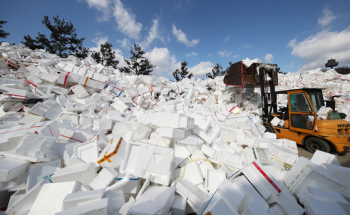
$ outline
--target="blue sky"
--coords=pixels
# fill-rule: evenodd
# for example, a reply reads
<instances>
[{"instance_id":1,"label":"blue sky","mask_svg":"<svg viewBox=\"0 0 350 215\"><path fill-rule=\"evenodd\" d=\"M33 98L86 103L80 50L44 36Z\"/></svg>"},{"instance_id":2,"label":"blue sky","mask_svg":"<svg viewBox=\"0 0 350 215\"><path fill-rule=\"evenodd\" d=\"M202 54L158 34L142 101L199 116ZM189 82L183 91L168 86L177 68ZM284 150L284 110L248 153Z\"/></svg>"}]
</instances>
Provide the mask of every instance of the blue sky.
<instances>
[{"instance_id":1,"label":"blue sky","mask_svg":"<svg viewBox=\"0 0 350 215\"><path fill-rule=\"evenodd\" d=\"M11 34L5 41L18 44L23 40L23 36L28 34L35 38L39 31L49 36L49 32L41 22L46 14L51 18L57 15L73 23L79 37L85 37L84 46L96 51L100 44L107 40L112 43L121 66L125 65L121 57L130 57L130 48L134 42L140 43L146 51L146 55L153 64L157 66L152 74L157 76L172 77L171 72L180 67L181 62L185 60L189 62L188 67L195 77L204 77L218 62L225 70L230 61L236 62L246 58L258 58L263 62L277 63L283 72L305 71L319 67L323 68L327 60L332 56L343 66L350 66L350 1L341 0L325 1L320 0L288 1L246 1L172 0L69 0L54 1L50 0L39 0L31 1L18 0L14 1L6 1L6 5L0 8L0 20L7 20L2 29Z\"/></svg>"}]
</instances>

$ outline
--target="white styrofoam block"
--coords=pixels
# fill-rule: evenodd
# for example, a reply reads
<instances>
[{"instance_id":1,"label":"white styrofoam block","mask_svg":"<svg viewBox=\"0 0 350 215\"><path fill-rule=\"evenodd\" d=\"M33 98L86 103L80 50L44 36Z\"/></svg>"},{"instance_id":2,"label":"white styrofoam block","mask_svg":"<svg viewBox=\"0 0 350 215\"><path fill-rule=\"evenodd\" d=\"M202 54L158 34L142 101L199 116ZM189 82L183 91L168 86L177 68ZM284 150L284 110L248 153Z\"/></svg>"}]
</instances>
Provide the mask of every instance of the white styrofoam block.
<instances>
[{"instance_id":1,"label":"white styrofoam block","mask_svg":"<svg viewBox=\"0 0 350 215\"><path fill-rule=\"evenodd\" d=\"M175 198L175 188L173 187L162 187L150 186L145 191L134 203L130 208L128 212L130 214L141 215L162 214L167 215L172 205Z\"/></svg>"},{"instance_id":2,"label":"white styrofoam block","mask_svg":"<svg viewBox=\"0 0 350 215\"><path fill-rule=\"evenodd\" d=\"M91 142L86 142L77 144L73 146L73 153L75 157L80 159L86 163L92 162L96 162L98 157L98 147L96 141L89 141Z\"/></svg>"},{"instance_id":3,"label":"white styrofoam block","mask_svg":"<svg viewBox=\"0 0 350 215\"><path fill-rule=\"evenodd\" d=\"M208 191L212 194L216 191L219 186L220 183L225 179L226 179L226 174L224 171L211 169L207 168L209 169L206 169L205 182L205 186Z\"/></svg>"},{"instance_id":4,"label":"white styrofoam block","mask_svg":"<svg viewBox=\"0 0 350 215\"><path fill-rule=\"evenodd\" d=\"M345 187L342 191L342 193L350 194L350 182L348 179L350 176L350 168L343 167L335 165L327 164L323 163L321 167L325 168L335 176ZM346 199L349 201L350 199Z\"/></svg>"},{"instance_id":5,"label":"white styrofoam block","mask_svg":"<svg viewBox=\"0 0 350 215\"><path fill-rule=\"evenodd\" d=\"M268 215L267 211L261 211L259 205L258 206L255 202L251 202L253 203L250 203L248 207L240 214L243 215Z\"/></svg>"},{"instance_id":6,"label":"white styrofoam block","mask_svg":"<svg viewBox=\"0 0 350 215\"><path fill-rule=\"evenodd\" d=\"M99 189L95 190L91 190L80 192L68 194L63 200L62 209L65 210L71 209L81 205L85 205L85 206L95 201L102 199L104 189Z\"/></svg>"},{"instance_id":7,"label":"white styrofoam block","mask_svg":"<svg viewBox=\"0 0 350 215\"><path fill-rule=\"evenodd\" d=\"M71 182L55 183L45 184L42 188L28 214L30 215L45 214L49 215L53 215L62 210L63 199L67 196L65 195L75 192L77 188L77 182L73 181Z\"/></svg>"},{"instance_id":8,"label":"white styrofoam block","mask_svg":"<svg viewBox=\"0 0 350 215\"><path fill-rule=\"evenodd\" d=\"M120 137L115 139L114 139L108 144L106 146L100 154L97 160L96 159L97 163L104 167L111 167L116 168L121 165L123 160L125 156L125 151L127 146L127 142L122 138Z\"/></svg>"},{"instance_id":9,"label":"white styrofoam block","mask_svg":"<svg viewBox=\"0 0 350 215\"><path fill-rule=\"evenodd\" d=\"M257 138L255 139L254 140L256 145L257 145L261 148L269 148L267 147L271 144L275 144L282 145L280 140L279 140L275 138Z\"/></svg>"},{"instance_id":10,"label":"white styrofoam block","mask_svg":"<svg viewBox=\"0 0 350 215\"><path fill-rule=\"evenodd\" d=\"M239 169L243 167L243 161L242 156L243 158L244 154L236 153L231 153L224 151L220 151L218 154L218 158L217 156L218 161L222 162L222 163Z\"/></svg>"},{"instance_id":11,"label":"white styrofoam block","mask_svg":"<svg viewBox=\"0 0 350 215\"><path fill-rule=\"evenodd\" d=\"M129 181L128 183L122 186L123 192L126 194L137 194L139 191L141 187L141 179L136 177L133 177L128 179ZM126 177L120 177L120 174L116 179L116 181L120 181L124 179Z\"/></svg>"},{"instance_id":12,"label":"white styrofoam block","mask_svg":"<svg viewBox=\"0 0 350 215\"><path fill-rule=\"evenodd\" d=\"M291 140L285 139L277 139L279 140L281 144L275 143L274 144L281 146L291 151L296 154L298 154L298 148L296 142Z\"/></svg>"},{"instance_id":13,"label":"white styrofoam block","mask_svg":"<svg viewBox=\"0 0 350 215\"><path fill-rule=\"evenodd\" d=\"M29 166L28 176L26 190L27 192L42 180L44 176L50 175L51 174L61 167L61 160L57 160L55 161L33 164Z\"/></svg>"},{"instance_id":14,"label":"white styrofoam block","mask_svg":"<svg viewBox=\"0 0 350 215\"><path fill-rule=\"evenodd\" d=\"M269 144L268 147L269 152L273 155L272 157L276 156L277 157L285 163L292 165L295 163L298 158L298 154L296 154L290 150L288 149L275 144Z\"/></svg>"},{"instance_id":15,"label":"white styrofoam block","mask_svg":"<svg viewBox=\"0 0 350 215\"><path fill-rule=\"evenodd\" d=\"M30 162L21 160L3 157L1 158L0 159L0 181L6 182L14 178L27 171L30 164Z\"/></svg>"},{"instance_id":16,"label":"white styrofoam block","mask_svg":"<svg viewBox=\"0 0 350 215\"><path fill-rule=\"evenodd\" d=\"M323 163L328 164L340 166L339 162L336 156L332 154L325 152L317 150L316 150L311 159L311 163L312 162L317 165L322 165Z\"/></svg>"},{"instance_id":17,"label":"white styrofoam block","mask_svg":"<svg viewBox=\"0 0 350 215\"><path fill-rule=\"evenodd\" d=\"M159 183L168 186L173 166L174 150L170 148L141 142L130 142L127 146L125 153L124 159L120 167L120 172L122 173L131 174L135 176L144 178L148 174L152 174L151 179L152 182Z\"/></svg>"},{"instance_id":18,"label":"white styrofoam block","mask_svg":"<svg viewBox=\"0 0 350 215\"><path fill-rule=\"evenodd\" d=\"M119 173L112 168L110 167L106 167L102 169L97 175L90 183L89 186L95 190L100 189L104 189L108 186L113 182L114 182L115 178L118 174Z\"/></svg>"},{"instance_id":19,"label":"white styrofoam block","mask_svg":"<svg viewBox=\"0 0 350 215\"><path fill-rule=\"evenodd\" d=\"M204 176L203 176L200 168L197 163L198 162L192 162L188 164L187 163L184 173L184 179L190 181L192 184L197 185L203 183L203 180ZM181 173L183 171L182 169Z\"/></svg>"},{"instance_id":20,"label":"white styrofoam block","mask_svg":"<svg viewBox=\"0 0 350 215\"><path fill-rule=\"evenodd\" d=\"M316 188L315 187L307 186L305 190L306 190L306 194L311 194L320 198L333 201L339 202L347 204L349 204L349 202L339 193L331 192Z\"/></svg>"},{"instance_id":21,"label":"white styrofoam block","mask_svg":"<svg viewBox=\"0 0 350 215\"><path fill-rule=\"evenodd\" d=\"M124 195L123 190L122 188L117 188L119 189L105 191L103 197L108 199L109 214L116 214L121 208L125 203Z\"/></svg>"},{"instance_id":22,"label":"white styrofoam block","mask_svg":"<svg viewBox=\"0 0 350 215\"><path fill-rule=\"evenodd\" d=\"M72 87L71 88L71 89L77 97L78 98L80 99L85 98L90 96L88 92L86 90L82 85L78 84L79 85L76 85Z\"/></svg>"},{"instance_id":23,"label":"white styrofoam block","mask_svg":"<svg viewBox=\"0 0 350 215\"><path fill-rule=\"evenodd\" d=\"M93 163L83 163L85 164L76 165L67 167L57 170L51 178L53 182L57 183L58 182L76 181L80 182L84 185L89 185L89 184L96 176L96 171L95 171Z\"/></svg>"},{"instance_id":24,"label":"white styrofoam block","mask_svg":"<svg viewBox=\"0 0 350 215\"><path fill-rule=\"evenodd\" d=\"M103 131L110 130L112 127L112 120L108 119L94 119L93 124L93 130Z\"/></svg>"},{"instance_id":25,"label":"white styrofoam block","mask_svg":"<svg viewBox=\"0 0 350 215\"><path fill-rule=\"evenodd\" d=\"M191 181L185 180L181 180L176 183L176 192L185 197L189 200L186 201L189 203L193 210L196 210L202 212L199 210L203 210L205 205L206 205L210 198L202 191L190 182Z\"/></svg>"},{"instance_id":26,"label":"white styrofoam block","mask_svg":"<svg viewBox=\"0 0 350 215\"><path fill-rule=\"evenodd\" d=\"M108 111L106 118L107 118L113 121L114 122L119 122L124 120L125 119L121 116L120 112L116 111Z\"/></svg>"},{"instance_id":27,"label":"white styrofoam block","mask_svg":"<svg viewBox=\"0 0 350 215\"><path fill-rule=\"evenodd\" d=\"M204 154L213 159L216 159L216 150L215 150L212 148L204 144L203 144L201 148L201 150Z\"/></svg>"},{"instance_id":28,"label":"white styrofoam block","mask_svg":"<svg viewBox=\"0 0 350 215\"><path fill-rule=\"evenodd\" d=\"M199 116L195 118L194 121L195 127L199 129L201 131L206 133L209 128L211 123L210 121L206 119L201 116Z\"/></svg>"},{"instance_id":29,"label":"white styrofoam block","mask_svg":"<svg viewBox=\"0 0 350 215\"><path fill-rule=\"evenodd\" d=\"M162 127L156 130L159 131L161 136L165 137L174 138L184 138L185 136L185 131L181 129L170 128Z\"/></svg>"},{"instance_id":30,"label":"white styrofoam block","mask_svg":"<svg viewBox=\"0 0 350 215\"><path fill-rule=\"evenodd\" d=\"M226 214L239 215L239 213L231 208L224 199L218 199L217 201L213 201L204 212L203 214L208 214L217 215Z\"/></svg>"},{"instance_id":31,"label":"white styrofoam block","mask_svg":"<svg viewBox=\"0 0 350 215\"><path fill-rule=\"evenodd\" d=\"M336 214L342 215L349 214L342 209L342 208L337 202L323 199L317 197L312 195L306 195L305 198L305 214L315 215L320 214Z\"/></svg>"},{"instance_id":32,"label":"white styrofoam block","mask_svg":"<svg viewBox=\"0 0 350 215\"><path fill-rule=\"evenodd\" d=\"M218 193L232 211L238 211L239 207L243 201L245 196L245 194L238 189L236 184L233 184L226 179L224 179L219 185L218 189Z\"/></svg>"},{"instance_id":33,"label":"white styrofoam block","mask_svg":"<svg viewBox=\"0 0 350 215\"><path fill-rule=\"evenodd\" d=\"M254 186L259 192L264 199L266 200L271 196L277 196L282 191L282 187L280 183L269 173L261 163L257 161L253 161L252 163L246 166L241 170L242 172Z\"/></svg>"},{"instance_id":34,"label":"white styrofoam block","mask_svg":"<svg viewBox=\"0 0 350 215\"><path fill-rule=\"evenodd\" d=\"M228 142L233 143L231 142L236 142L236 132L224 129L223 128L220 134L220 138L221 138L223 142Z\"/></svg>"},{"instance_id":35,"label":"white styrofoam block","mask_svg":"<svg viewBox=\"0 0 350 215\"><path fill-rule=\"evenodd\" d=\"M18 214L27 213L31 208L34 203L44 184L46 184L50 182L46 180L43 180L40 182L18 199L10 205L9 206L6 211L7 214Z\"/></svg>"},{"instance_id":36,"label":"white styrofoam block","mask_svg":"<svg viewBox=\"0 0 350 215\"><path fill-rule=\"evenodd\" d=\"M245 196L242 202L244 204L240 204L238 211L240 213L241 213L253 202L254 202L258 205L259 205L261 211L264 212L264 211L268 211L269 207L269 206L259 193L248 180L245 176L239 176L230 180L231 183L237 187L234 188L238 189L245 194Z\"/></svg>"},{"instance_id":37,"label":"white styrofoam block","mask_svg":"<svg viewBox=\"0 0 350 215\"><path fill-rule=\"evenodd\" d=\"M195 129L192 131L196 134L206 142L209 144L210 144L220 135L221 129L219 126L210 126L206 133Z\"/></svg>"},{"instance_id":38,"label":"white styrofoam block","mask_svg":"<svg viewBox=\"0 0 350 215\"><path fill-rule=\"evenodd\" d=\"M186 198L182 197L184 196L175 195L175 198L173 203L170 209L170 210L172 214L173 215L185 215L186 213Z\"/></svg>"},{"instance_id":39,"label":"white styrofoam block","mask_svg":"<svg viewBox=\"0 0 350 215\"><path fill-rule=\"evenodd\" d=\"M280 122L282 120L277 117L275 117L269 122L274 126L277 126Z\"/></svg>"},{"instance_id":40,"label":"white styrofoam block","mask_svg":"<svg viewBox=\"0 0 350 215\"><path fill-rule=\"evenodd\" d=\"M150 138L149 143L151 143L157 145L165 146L169 146L171 143L172 138L168 137L161 136L161 133L158 131L154 131L156 132L152 132Z\"/></svg>"},{"instance_id":41,"label":"white styrofoam block","mask_svg":"<svg viewBox=\"0 0 350 215\"><path fill-rule=\"evenodd\" d=\"M264 166L269 165L273 165L273 161L269 151L267 150L269 149L263 148L253 148L254 152L256 155L261 164L266 165Z\"/></svg>"},{"instance_id":42,"label":"white styrofoam block","mask_svg":"<svg viewBox=\"0 0 350 215\"><path fill-rule=\"evenodd\" d=\"M281 193L277 196L274 196L268 199L267 202L270 206L274 204L278 204L280 210L287 214L294 214L296 215L303 214L304 210L299 204L296 200L295 198L289 190L284 187Z\"/></svg>"},{"instance_id":43,"label":"white styrofoam block","mask_svg":"<svg viewBox=\"0 0 350 215\"><path fill-rule=\"evenodd\" d=\"M68 214L72 215L87 214L106 215L110 214L108 212L109 204L108 199L100 199L102 200L97 200L85 205L81 205L71 209L66 210L56 213L56 215L64 215Z\"/></svg>"},{"instance_id":44,"label":"white styrofoam block","mask_svg":"<svg viewBox=\"0 0 350 215\"><path fill-rule=\"evenodd\" d=\"M275 133L267 132L266 131L263 135L263 138L266 138L277 139L277 137Z\"/></svg>"},{"instance_id":45,"label":"white styrofoam block","mask_svg":"<svg viewBox=\"0 0 350 215\"><path fill-rule=\"evenodd\" d=\"M46 153L50 148L54 142L56 138L48 136L45 136L37 134L25 134L21 139L14 150L14 153L22 155L25 155L33 157L44 158Z\"/></svg>"},{"instance_id":46,"label":"white styrofoam block","mask_svg":"<svg viewBox=\"0 0 350 215\"><path fill-rule=\"evenodd\" d=\"M297 161L287 173L283 176L283 181L285 185L291 192L295 196L296 196L301 203L304 201L304 196L302 192L305 187L312 181L316 182L321 186L325 188L329 191L335 192L339 192L344 189L344 185L334 176L326 169L317 165L312 163L311 161L304 157L300 157Z\"/></svg>"},{"instance_id":47,"label":"white styrofoam block","mask_svg":"<svg viewBox=\"0 0 350 215\"><path fill-rule=\"evenodd\" d=\"M175 158L175 162L174 166L176 167L181 163L188 157L192 154L187 150L188 149L184 146L182 146L175 149L175 155L174 153Z\"/></svg>"}]
</instances>

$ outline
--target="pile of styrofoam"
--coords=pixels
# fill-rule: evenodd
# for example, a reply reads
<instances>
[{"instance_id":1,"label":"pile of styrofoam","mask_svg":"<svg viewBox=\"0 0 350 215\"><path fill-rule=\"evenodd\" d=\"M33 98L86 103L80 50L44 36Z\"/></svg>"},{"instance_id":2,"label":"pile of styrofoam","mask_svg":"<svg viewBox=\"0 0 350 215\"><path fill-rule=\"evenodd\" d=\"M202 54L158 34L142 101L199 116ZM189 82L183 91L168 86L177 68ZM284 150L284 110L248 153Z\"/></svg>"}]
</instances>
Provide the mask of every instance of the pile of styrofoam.
<instances>
[{"instance_id":1,"label":"pile of styrofoam","mask_svg":"<svg viewBox=\"0 0 350 215\"><path fill-rule=\"evenodd\" d=\"M350 198L347 168L335 166L337 158L322 154L311 161L299 157L296 142L284 139L276 139L275 134L266 132L261 120L261 97L251 89L241 90L223 85L223 77L205 80L184 79L180 82L173 82L163 77L125 75L114 69L105 67L90 60L79 60L73 57L62 59L41 50L32 50L3 43L0 47L1 78L0 113L0 206L7 206L6 214L183 214L193 213L199 214L301 214L305 211L314 213L318 201L339 213L348 208ZM337 199L330 199L324 192L331 193ZM42 99L42 101L30 104L33 99ZM307 207L303 208L297 203L297 199ZM10 198L9 192L15 192Z\"/></svg>"}]
</instances>

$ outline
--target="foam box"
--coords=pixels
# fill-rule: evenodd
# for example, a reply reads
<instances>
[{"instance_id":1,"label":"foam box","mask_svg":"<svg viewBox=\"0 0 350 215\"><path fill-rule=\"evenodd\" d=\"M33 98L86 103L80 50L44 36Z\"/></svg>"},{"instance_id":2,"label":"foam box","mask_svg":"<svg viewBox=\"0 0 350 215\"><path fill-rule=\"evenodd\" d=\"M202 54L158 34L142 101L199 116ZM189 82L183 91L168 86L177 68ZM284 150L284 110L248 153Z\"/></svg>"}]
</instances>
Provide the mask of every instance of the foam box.
<instances>
[{"instance_id":1,"label":"foam box","mask_svg":"<svg viewBox=\"0 0 350 215\"><path fill-rule=\"evenodd\" d=\"M149 186L145 191L134 203L130 208L128 211L129 214L139 215L156 214L163 215L167 215L174 201L175 197L175 188L173 187L163 187Z\"/></svg>"},{"instance_id":2,"label":"foam box","mask_svg":"<svg viewBox=\"0 0 350 215\"><path fill-rule=\"evenodd\" d=\"M317 165L322 165L323 163L328 164L340 166L339 162L336 156L332 154L317 150L316 150L311 159L311 163L312 162Z\"/></svg>"},{"instance_id":3,"label":"foam box","mask_svg":"<svg viewBox=\"0 0 350 215\"><path fill-rule=\"evenodd\" d=\"M63 201L67 194L75 193L78 185L77 182L73 181L70 182L56 183L45 184L42 188L34 203L29 212L28 215L36 215L38 214L53 215L62 210L62 207Z\"/></svg>"},{"instance_id":4,"label":"foam box","mask_svg":"<svg viewBox=\"0 0 350 215\"><path fill-rule=\"evenodd\" d=\"M3 157L1 158L0 159L0 181L6 182L14 178L27 171L30 164L30 162L21 160Z\"/></svg>"},{"instance_id":5,"label":"foam box","mask_svg":"<svg viewBox=\"0 0 350 215\"><path fill-rule=\"evenodd\" d=\"M84 185L89 185L89 184L94 178L97 175L95 170L94 167L93 163L83 163L85 164L81 164L72 166L57 170L51 178L53 182L57 183L58 182L74 181L78 181L82 183Z\"/></svg>"}]
</instances>

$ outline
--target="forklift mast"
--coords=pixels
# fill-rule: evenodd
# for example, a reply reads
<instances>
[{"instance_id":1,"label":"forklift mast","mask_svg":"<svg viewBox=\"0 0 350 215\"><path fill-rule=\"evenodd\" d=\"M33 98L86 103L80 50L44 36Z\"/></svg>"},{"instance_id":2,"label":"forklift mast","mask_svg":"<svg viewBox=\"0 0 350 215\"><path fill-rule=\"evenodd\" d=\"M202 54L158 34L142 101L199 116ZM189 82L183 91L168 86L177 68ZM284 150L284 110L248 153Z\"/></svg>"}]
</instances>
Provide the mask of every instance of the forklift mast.
<instances>
[{"instance_id":1,"label":"forklift mast","mask_svg":"<svg viewBox=\"0 0 350 215\"><path fill-rule=\"evenodd\" d=\"M272 117L271 114L273 110L273 113L277 113L277 105L274 77L275 79L274 71L272 70L268 70L262 67L259 67L259 83L261 91L262 107L262 113L263 121L266 122L270 121ZM270 77L270 80L268 80L268 77Z\"/></svg>"}]
</instances>

